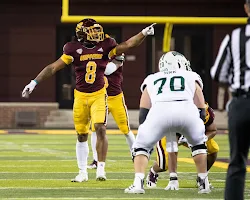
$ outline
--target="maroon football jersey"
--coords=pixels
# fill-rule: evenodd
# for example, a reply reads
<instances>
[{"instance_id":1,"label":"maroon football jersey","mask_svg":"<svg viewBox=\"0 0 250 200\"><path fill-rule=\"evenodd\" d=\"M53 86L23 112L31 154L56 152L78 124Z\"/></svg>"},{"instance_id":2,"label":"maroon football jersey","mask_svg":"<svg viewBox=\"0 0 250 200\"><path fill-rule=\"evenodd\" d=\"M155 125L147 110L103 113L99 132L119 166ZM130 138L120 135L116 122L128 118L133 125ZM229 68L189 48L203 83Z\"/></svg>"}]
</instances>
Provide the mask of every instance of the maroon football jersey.
<instances>
[{"instance_id":1,"label":"maroon football jersey","mask_svg":"<svg viewBox=\"0 0 250 200\"><path fill-rule=\"evenodd\" d=\"M111 50L117 45L114 39L109 37L103 41L98 43L97 45L92 48L88 48L78 41L74 41L66 43L63 50L65 56L71 56L73 59L72 65L73 65L76 77L76 89L81 92L90 93L100 90L104 87L104 72L107 64L109 60L108 55Z\"/></svg>"},{"instance_id":2,"label":"maroon football jersey","mask_svg":"<svg viewBox=\"0 0 250 200\"><path fill-rule=\"evenodd\" d=\"M115 96L121 93L122 91L123 73L122 75L123 71L123 67L119 67L115 72L107 76L106 76L108 80L108 85L109 83L107 90L108 97L109 96Z\"/></svg>"}]
</instances>

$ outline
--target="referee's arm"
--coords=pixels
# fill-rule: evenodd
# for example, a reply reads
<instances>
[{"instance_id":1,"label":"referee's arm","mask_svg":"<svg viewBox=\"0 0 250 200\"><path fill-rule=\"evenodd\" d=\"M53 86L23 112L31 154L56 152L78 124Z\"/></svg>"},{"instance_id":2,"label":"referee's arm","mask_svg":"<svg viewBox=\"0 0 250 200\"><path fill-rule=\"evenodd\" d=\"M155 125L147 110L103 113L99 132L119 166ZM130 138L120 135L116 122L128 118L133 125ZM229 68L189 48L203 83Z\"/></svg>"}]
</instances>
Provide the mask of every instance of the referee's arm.
<instances>
[{"instance_id":1,"label":"referee's arm","mask_svg":"<svg viewBox=\"0 0 250 200\"><path fill-rule=\"evenodd\" d=\"M211 76L214 81L222 83L228 83L228 74L230 65L232 61L230 51L230 36L228 35L226 35L220 46L218 54L216 58L215 62L210 71Z\"/></svg>"}]
</instances>

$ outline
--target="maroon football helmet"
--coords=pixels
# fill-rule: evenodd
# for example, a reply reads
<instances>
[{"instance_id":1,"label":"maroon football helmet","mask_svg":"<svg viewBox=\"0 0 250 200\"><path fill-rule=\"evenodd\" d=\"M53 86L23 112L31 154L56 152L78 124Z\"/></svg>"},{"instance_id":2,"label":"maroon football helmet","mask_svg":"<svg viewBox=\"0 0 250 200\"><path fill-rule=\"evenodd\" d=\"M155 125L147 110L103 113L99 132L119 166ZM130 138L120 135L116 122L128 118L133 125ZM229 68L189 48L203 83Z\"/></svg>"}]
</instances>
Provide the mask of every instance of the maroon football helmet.
<instances>
[{"instance_id":1,"label":"maroon football helmet","mask_svg":"<svg viewBox=\"0 0 250 200\"><path fill-rule=\"evenodd\" d=\"M88 18L81 20L76 26L76 35L78 40L84 42L95 44L99 42L104 40L104 34L102 26L95 21L96 20L89 18Z\"/></svg>"}]
</instances>

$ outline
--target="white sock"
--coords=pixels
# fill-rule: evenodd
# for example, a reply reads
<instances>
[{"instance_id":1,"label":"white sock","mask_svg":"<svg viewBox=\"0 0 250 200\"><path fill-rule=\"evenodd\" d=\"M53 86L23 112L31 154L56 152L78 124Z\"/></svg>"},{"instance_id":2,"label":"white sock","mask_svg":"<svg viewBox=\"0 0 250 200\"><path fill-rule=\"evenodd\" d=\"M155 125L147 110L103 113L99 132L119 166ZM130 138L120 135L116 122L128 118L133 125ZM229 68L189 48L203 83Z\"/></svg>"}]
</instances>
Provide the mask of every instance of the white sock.
<instances>
[{"instance_id":1,"label":"white sock","mask_svg":"<svg viewBox=\"0 0 250 200\"><path fill-rule=\"evenodd\" d=\"M92 132L91 137L91 146L93 155L93 159L96 161L98 161L96 147L96 143L97 139L96 132Z\"/></svg>"},{"instance_id":2,"label":"white sock","mask_svg":"<svg viewBox=\"0 0 250 200\"><path fill-rule=\"evenodd\" d=\"M208 173L198 173L198 175L201 179L205 179L208 175Z\"/></svg>"},{"instance_id":3,"label":"white sock","mask_svg":"<svg viewBox=\"0 0 250 200\"><path fill-rule=\"evenodd\" d=\"M145 174L143 173L135 173L135 177L133 185L137 187L143 187L141 184L143 183L140 181L144 180Z\"/></svg>"},{"instance_id":4,"label":"white sock","mask_svg":"<svg viewBox=\"0 0 250 200\"><path fill-rule=\"evenodd\" d=\"M177 177L177 173L173 172L171 172L170 175L170 177Z\"/></svg>"},{"instance_id":5,"label":"white sock","mask_svg":"<svg viewBox=\"0 0 250 200\"><path fill-rule=\"evenodd\" d=\"M135 140L135 137L132 131L128 131L130 132L127 134L125 134L126 139L128 146L129 144L130 152L132 150L132 146Z\"/></svg>"},{"instance_id":6,"label":"white sock","mask_svg":"<svg viewBox=\"0 0 250 200\"><path fill-rule=\"evenodd\" d=\"M87 163L89 151L88 143L87 141L85 142L79 142L77 139L76 146L76 154L78 167L80 171L80 172L87 173Z\"/></svg>"},{"instance_id":7,"label":"white sock","mask_svg":"<svg viewBox=\"0 0 250 200\"><path fill-rule=\"evenodd\" d=\"M104 173L105 171L105 162L99 162L98 160L97 165L97 172L100 173Z\"/></svg>"}]
</instances>

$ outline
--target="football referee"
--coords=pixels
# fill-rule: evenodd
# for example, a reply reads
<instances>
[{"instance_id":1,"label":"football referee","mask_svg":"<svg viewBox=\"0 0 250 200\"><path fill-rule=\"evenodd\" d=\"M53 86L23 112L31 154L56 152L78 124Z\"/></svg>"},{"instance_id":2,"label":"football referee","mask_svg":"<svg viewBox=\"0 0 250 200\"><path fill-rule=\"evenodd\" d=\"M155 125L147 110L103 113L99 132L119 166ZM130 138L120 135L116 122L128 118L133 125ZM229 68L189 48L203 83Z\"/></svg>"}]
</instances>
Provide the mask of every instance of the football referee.
<instances>
[{"instance_id":1,"label":"football referee","mask_svg":"<svg viewBox=\"0 0 250 200\"><path fill-rule=\"evenodd\" d=\"M244 192L246 173L246 167L250 143L250 0L246 0L244 7L245 11L249 18L245 26L235 29L230 34L226 35L222 42L216 59L214 65L211 69L211 76L216 81L223 84L228 84L233 97L231 103L229 104L228 117L230 152L230 162L227 173L225 192L225 200L244 200Z\"/></svg>"}]
</instances>

